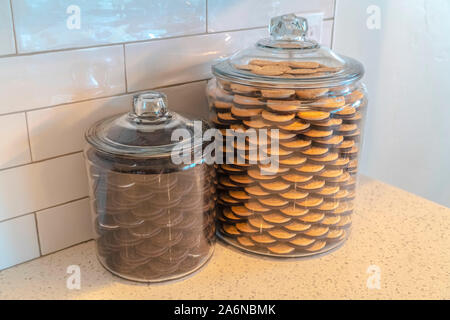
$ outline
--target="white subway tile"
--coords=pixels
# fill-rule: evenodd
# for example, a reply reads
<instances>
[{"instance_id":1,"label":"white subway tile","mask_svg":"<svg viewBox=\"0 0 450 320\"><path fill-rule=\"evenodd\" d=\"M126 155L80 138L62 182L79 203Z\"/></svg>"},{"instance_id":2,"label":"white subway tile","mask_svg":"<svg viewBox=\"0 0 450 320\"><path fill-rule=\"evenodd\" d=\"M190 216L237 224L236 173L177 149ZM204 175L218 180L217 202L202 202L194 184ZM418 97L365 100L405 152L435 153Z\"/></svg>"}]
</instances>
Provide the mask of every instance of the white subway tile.
<instances>
[{"instance_id":1,"label":"white subway tile","mask_svg":"<svg viewBox=\"0 0 450 320\"><path fill-rule=\"evenodd\" d=\"M333 31L334 20L328 20L323 22L323 27L322 31L321 44L330 48L332 47L332 43Z\"/></svg>"},{"instance_id":2,"label":"white subway tile","mask_svg":"<svg viewBox=\"0 0 450 320\"><path fill-rule=\"evenodd\" d=\"M206 28L206 0L172 0L168 1L154 0L79 1L68 0L50 1L37 1L15 0L13 4L16 31L19 53L28 52L115 43L200 33L205 32Z\"/></svg>"},{"instance_id":3,"label":"white subway tile","mask_svg":"<svg viewBox=\"0 0 450 320\"><path fill-rule=\"evenodd\" d=\"M182 85L164 88L160 89L160 91L164 92L168 97L169 106L170 110L197 118L201 118L206 119L208 115L208 104L206 96L206 81L201 81L199 82L191 83Z\"/></svg>"},{"instance_id":4,"label":"white subway tile","mask_svg":"<svg viewBox=\"0 0 450 320\"><path fill-rule=\"evenodd\" d=\"M115 114L122 113L130 110L132 106L132 96L129 95L107 98L65 105L28 112L28 122L30 133L31 151L35 161L53 157L82 150L85 144L84 132L97 121Z\"/></svg>"},{"instance_id":5,"label":"white subway tile","mask_svg":"<svg viewBox=\"0 0 450 320\"><path fill-rule=\"evenodd\" d=\"M262 0L208 0L208 32L226 31L247 28L260 27L268 25L271 18L280 15L290 13L315 12L323 12L325 19L334 17L334 0L302 0Z\"/></svg>"},{"instance_id":6,"label":"white subway tile","mask_svg":"<svg viewBox=\"0 0 450 320\"><path fill-rule=\"evenodd\" d=\"M315 12L317 13L312 13L302 14L303 17L307 19L308 23L308 27L307 38L314 40L320 43L323 36L323 13L321 12ZM299 13L296 14L300 15Z\"/></svg>"},{"instance_id":7,"label":"white subway tile","mask_svg":"<svg viewBox=\"0 0 450 320\"><path fill-rule=\"evenodd\" d=\"M48 254L91 239L93 234L89 202L89 198L81 200L41 211L36 213L40 244L42 254Z\"/></svg>"},{"instance_id":8,"label":"white subway tile","mask_svg":"<svg viewBox=\"0 0 450 320\"><path fill-rule=\"evenodd\" d=\"M85 141L84 134L91 125L100 120L116 114L123 113L130 111L132 107L133 94L126 95L82 102L37 110L28 112L28 123L30 134L31 150L34 162L74 152L81 151L85 145ZM168 95L169 101L169 108L174 111L198 117L203 117L207 116L208 108L205 91L206 81L197 82L159 89Z\"/></svg>"},{"instance_id":9,"label":"white subway tile","mask_svg":"<svg viewBox=\"0 0 450 320\"><path fill-rule=\"evenodd\" d=\"M34 214L30 214L18 218L6 221L0 223L0 270L4 269L23 262L39 257L40 255Z\"/></svg>"},{"instance_id":10,"label":"white subway tile","mask_svg":"<svg viewBox=\"0 0 450 320\"><path fill-rule=\"evenodd\" d=\"M28 139L26 120L24 112L5 116L0 116L0 169L20 165L25 164L31 161Z\"/></svg>"},{"instance_id":11,"label":"white subway tile","mask_svg":"<svg viewBox=\"0 0 450 320\"><path fill-rule=\"evenodd\" d=\"M143 43L130 44L126 45L126 59L128 87L129 91L134 91L205 79L211 77L211 65L221 59L240 49L244 48L253 44L260 38L267 36L267 29L257 29L254 30L195 36L155 41Z\"/></svg>"},{"instance_id":12,"label":"white subway tile","mask_svg":"<svg viewBox=\"0 0 450 320\"><path fill-rule=\"evenodd\" d=\"M9 57L0 59L0 101L2 101L0 108L0 114L9 113L93 98L97 98L121 93L125 91L123 51L122 46L104 47L33 55L25 56Z\"/></svg>"},{"instance_id":13,"label":"white subway tile","mask_svg":"<svg viewBox=\"0 0 450 320\"><path fill-rule=\"evenodd\" d=\"M15 45L13 28L11 12L10 5L10 0L0 0L0 56L2 55L15 54Z\"/></svg>"},{"instance_id":14,"label":"white subway tile","mask_svg":"<svg viewBox=\"0 0 450 320\"><path fill-rule=\"evenodd\" d=\"M0 171L0 221L43 209L73 200L82 198L88 195L87 186L88 186L83 157L81 153L77 153L72 155L5 170Z\"/></svg>"}]
</instances>

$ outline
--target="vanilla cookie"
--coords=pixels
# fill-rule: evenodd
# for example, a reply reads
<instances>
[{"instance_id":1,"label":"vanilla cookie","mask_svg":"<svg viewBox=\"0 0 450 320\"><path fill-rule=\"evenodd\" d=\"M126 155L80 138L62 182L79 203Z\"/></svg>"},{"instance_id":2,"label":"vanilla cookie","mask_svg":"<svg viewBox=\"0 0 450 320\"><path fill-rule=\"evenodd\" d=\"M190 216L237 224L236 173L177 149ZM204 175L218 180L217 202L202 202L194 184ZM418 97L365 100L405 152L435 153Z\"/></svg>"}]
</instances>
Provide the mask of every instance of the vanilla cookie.
<instances>
[{"instance_id":1,"label":"vanilla cookie","mask_svg":"<svg viewBox=\"0 0 450 320\"><path fill-rule=\"evenodd\" d=\"M264 120L269 123L282 126L283 125L287 125L293 122L295 117L295 114L280 114L274 113L267 111L262 111L261 115Z\"/></svg>"},{"instance_id":2,"label":"vanilla cookie","mask_svg":"<svg viewBox=\"0 0 450 320\"><path fill-rule=\"evenodd\" d=\"M262 109L253 109L243 108L239 108L235 106L232 106L230 110L232 116L237 119L242 120L250 120L255 117L257 117L262 113Z\"/></svg>"},{"instance_id":3,"label":"vanilla cookie","mask_svg":"<svg viewBox=\"0 0 450 320\"><path fill-rule=\"evenodd\" d=\"M284 225L290 222L291 222L292 219L289 217L287 217L277 213L271 213L269 214L264 214L262 217L265 221L271 224L278 225Z\"/></svg>"},{"instance_id":4,"label":"vanilla cookie","mask_svg":"<svg viewBox=\"0 0 450 320\"><path fill-rule=\"evenodd\" d=\"M313 141L309 140L295 139L297 140L287 141L280 141L280 146L287 150L297 151L301 151L309 149Z\"/></svg>"},{"instance_id":5,"label":"vanilla cookie","mask_svg":"<svg viewBox=\"0 0 450 320\"><path fill-rule=\"evenodd\" d=\"M230 112L233 105L232 103L216 100L214 103L214 108L217 112L218 113L226 113Z\"/></svg>"},{"instance_id":6,"label":"vanilla cookie","mask_svg":"<svg viewBox=\"0 0 450 320\"><path fill-rule=\"evenodd\" d=\"M324 201L323 198L308 197L307 199L299 201L294 202L300 207L308 209L312 209L317 207L321 205L323 202Z\"/></svg>"},{"instance_id":7,"label":"vanilla cookie","mask_svg":"<svg viewBox=\"0 0 450 320\"><path fill-rule=\"evenodd\" d=\"M294 239L289 241L289 245L290 244L296 247L303 248L309 247L314 244L315 240L311 238L308 238L300 236Z\"/></svg>"},{"instance_id":8,"label":"vanilla cookie","mask_svg":"<svg viewBox=\"0 0 450 320\"><path fill-rule=\"evenodd\" d=\"M297 206L294 201L294 203L287 207L282 209L280 209L281 214L282 214L288 217L298 217L306 215L309 211L309 209L302 207Z\"/></svg>"},{"instance_id":9,"label":"vanilla cookie","mask_svg":"<svg viewBox=\"0 0 450 320\"><path fill-rule=\"evenodd\" d=\"M290 200L300 200L306 198L309 194L306 192L299 191L297 190L289 190L289 191L282 193L280 193L280 195L283 199Z\"/></svg>"},{"instance_id":10,"label":"vanilla cookie","mask_svg":"<svg viewBox=\"0 0 450 320\"><path fill-rule=\"evenodd\" d=\"M270 89L266 90L261 90L261 93L262 97L270 99L286 99L290 98L295 94L295 90L285 89Z\"/></svg>"},{"instance_id":11,"label":"vanilla cookie","mask_svg":"<svg viewBox=\"0 0 450 320\"><path fill-rule=\"evenodd\" d=\"M332 135L332 136L324 138L317 138L313 140L314 145L324 148L333 148L337 147L343 143L344 139L344 137L339 135Z\"/></svg>"},{"instance_id":12,"label":"vanilla cookie","mask_svg":"<svg viewBox=\"0 0 450 320\"><path fill-rule=\"evenodd\" d=\"M239 232L235 226L231 225L224 224L223 226L222 224L222 231L227 235L231 237L236 237L241 235L241 233Z\"/></svg>"},{"instance_id":13,"label":"vanilla cookie","mask_svg":"<svg viewBox=\"0 0 450 320\"><path fill-rule=\"evenodd\" d=\"M284 73L286 73L294 75L309 75L317 73L317 70L315 69L305 69L301 68L303 69L290 69L283 72Z\"/></svg>"},{"instance_id":14,"label":"vanilla cookie","mask_svg":"<svg viewBox=\"0 0 450 320\"><path fill-rule=\"evenodd\" d=\"M244 120L243 122L246 127L256 129L261 129L265 128L270 127L270 124L265 121L261 118L257 118L257 119L248 120Z\"/></svg>"},{"instance_id":15,"label":"vanilla cookie","mask_svg":"<svg viewBox=\"0 0 450 320\"><path fill-rule=\"evenodd\" d=\"M297 235L296 233L287 231L283 229L273 229L275 230L270 230L269 229L268 234L272 237L279 240L288 240L293 238Z\"/></svg>"},{"instance_id":16,"label":"vanilla cookie","mask_svg":"<svg viewBox=\"0 0 450 320\"><path fill-rule=\"evenodd\" d=\"M313 223L311 224L317 223L321 221L325 218L325 214L323 213L312 212L298 218L301 221L305 223Z\"/></svg>"},{"instance_id":17,"label":"vanilla cookie","mask_svg":"<svg viewBox=\"0 0 450 320\"><path fill-rule=\"evenodd\" d=\"M358 126L355 124L341 124L335 131L335 133L339 135L346 136L354 134L358 129Z\"/></svg>"},{"instance_id":18,"label":"vanilla cookie","mask_svg":"<svg viewBox=\"0 0 450 320\"><path fill-rule=\"evenodd\" d=\"M305 184L312 180L313 176L302 175L294 173L290 173L282 176L282 179L289 182L294 183L297 185Z\"/></svg>"},{"instance_id":19,"label":"vanilla cookie","mask_svg":"<svg viewBox=\"0 0 450 320\"><path fill-rule=\"evenodd\" d=\"M311 126L313 129L320 130L334 130L338 128L343 122L343 119L331 118L326 121L312 123Z\"/></svg>"},{"instance_id":20,"label":"vanilla cookie","mask_svg":"<svg viewBox=\"0 0 450 320\"><path fill-rule=\"evenodd\" d=\"M324 121L329 119L330 115L330 113L329 112L319 111L299 111L297 114L297 116L301 119L309 121Z\"/></svg>"},{"instance_id":21,"label":"vanilla cookie","mask_svg":"<svg viewBox=\"0 0 450 320\"><path fill-rule=\"evenodd\" d=\"M268 198L261 198L257 200L265 207L272 209L278 209L287 207L289 205L289 201L279 197L272 197Z\"/></svg>"},{"instance_id":22,"label":"vanilla cookie","mask_svg":"<svg viewBox=\"0 0 450 320\"><path fill-rule=\"evenodd\" d=\"M271 209L263 206L257 201L255 200L251 200L253 201L246 202L244 205L246 208L252 212L260 214L261 213L267 213L271 211Z\"/></svg>"},{"instance_id":23,"label":"vanilla cookie","mask_svg":"<svg viewBox=\"0 0 450 320\"><path fill-rule=\"evenodd\" d=\"M330 137L333 135L333 131L329 130L322 130L310 129L302 134L304 137L313 139L316 138L325 138Z\"/></svg>"},{"instance_id":24,"label":"vanilla cookie","mask_svg":"<svg viewBox=\"0 0 450 320\"><path fill-rule=\"evenodd\" d=\"M262 232L264 230L269 230L274 228L275 227L274 225L267 222L263 219L260 217L253 217L249 219L248 218L248 223L253 227L259 230L259 232Z\"/></svg>"},{"instance_id":25,"label":"vanilla cookie","mask_svg":"<svg viewBox=\"0 0 450 320\"><path fill-rule=\"evenodd\" d=\"M302 174L312 175L313 174L318 174L326 169L324 165L307 163L303 165L295 168L294 169L298 172Z\"/></svg>"},{"instance_id":26,"label":"vanilla cookie","mask_svg":"<svg viewBox=\"0 0 450 320\"><path fill-rule=\"evenodd\" d=\"M254 247L255 245L255 243L249 238L244 236L240 236L236 239L239 244L245 247Z\"/></svg>"},{"instance_id":27,"label":"vanilla cookie","mask_svg":"<svg viewBox=\"0 0 450 320\"><path fill-rule=\"evenodd\" d=\"M295 248L283 243L280 243L273 246L268 246L267 249L271 252L275 254L288 254L294 251L295 249Z\"/></svg>"},{"instance_id":28,"label":"vanilla cookie","mask_svg":"<svg viewBox=\"0 0 450 320\"><path fill-rule=\"evenodd\" d=\"M236 94L233 98L233 103L242 108L258 108L258 109L264 106L265 106L265 102L258 99L259 98L245 96L237 95Z\"/></svg>"},{"instance_id":29,"label":"vanilla cookie","mask_svg":"<svg viewBox=\"0 0 450 320\"><path fill-rule=\"evenodd\" d=\"M256 235L251 235L250 238L253 241L257 244L264 246L265 246L276 243L278 241L268 235L264 234L258 234Z\"/></svg>"},{"instance_id":30,"label":"vanilla cookie","mask_svg":"<svg viewBox=\"0 0 450 320\"><path fill-rule=\"evenodd\" d=\"M309 129L310 125L309 123L305 123L301 121L295 121L291 123L286 125L280 125L278 126L280 130L285 132L298 134L306 132Z\"/></svg>"},{"instance_id":31,"label":"vanilla cookie","mask_svg":"<svg viewBox=\"0 0 450 320\"><path fill-rule=\"evenodd\" d=\"M217 119L222 123L229 124L238 123L240 122L239 119L234 118L232 114L229 112L227 113L218 113L217 115Z\"/></svg>"},{"instance_id":32,"label":"vanilla cookie","mask_svg":"<svg viewBox=\"0 0 450 320\"><path fill-rule=\"evenodd\" d=\"M327 97L325 98L320 98L319 100L315 101L309 105L314 108L326 111L330 111L338 109L344 106L345 105L345 101L344 97Z\"/></svg>"},{"instance_id":33,"label":"vanilla cookie","mask_svg":"<svg viewBox=\"0 0 450 320\"><path fill-rule=\"evenodd\" d=\"M316 252L322 250L326 245L326 241L316 241L313 245L307 248L304 249L307 251L312 252Z\"/></svg>"},{"instance_id":34,"label":"vanilla cookie","mask_svg":"<svg viewBox=\"0 0 450 320\"><path fill-rule=\"evenodd\" d=\"M291 73L293 70L286 66L278 65L265 65L267 66L262 66L261 68L250 70L255 74L265 76L279 76L285 73Z\"/></svg>"},{"instance_id":35,"label":"vanilla cookie","mask_svg":"<svg viewBox=\"0 0 450 320\"><path fill-rule=\"evenodd\" d=\"M282 100L268 100L266 103L266 107L272 112L278 113L281 114L295 114L299 109L301 105L300 101L296 100L290 100L286 101Z\"/></svg>"},{"instance_id":36,"label":"vanilla cookie","mask_svg":"<svg viewBox=\"0 0 450 320\"><path fill-rule=\"evenodd\" d=\"M246 186L251 185L255 183L255 180L250 177L247 175L230 175L229 178L231 182L237 185Z\"/></svg>"},{"instance_id":37,"label":"vanilla cookie","mask_svg":"<svg viewBox=\"0 0 450 320\"><path fill-rule=\"evenodd\" d=\"M313 89L299 89L295 91L296 94L298 98L303 99L308 99L306 100L314 99L321 96L325 95L329 90L328 88L315 88Z\"/></svg>"},{"instance_id":38,"label":"vanilla cookie","mask_svg":"<svg viewBox=\"0 0 450 320\"><path fill-rule=\"evenodd\" d=\"M304 235L315 238L321 238L325 236L329 231L329 227L325 226L317 225L315 225L311 227L311 228L304 232Z\"/></svg>"},{"instance_id":39,"label":"vanilla cookie","mask_svg":"<svg viewBox=\"0 0 450 320\"><path fill-rule=\"evenodd\" d=\"M246 95L248 94L253 95L257 93L258 91L258 89L254 87L242 85L234 83L231 83L230 86L231 91L235 92L234 93Z\"/></svg>"},{"instance_id":40,"label":"vanilla cookie","mask_svg":"<svg viewBox=\"0 0 450 320\"><path fill-rule=\"evenodd\" d=\"M291 67L294 68L299 68L314 69L318 68L320 65L319 63L310 61L291 61L287 64Z\"/></svg>"},{"instance_id":41,"label":"vanilla cookie","mask_svg":"<svg viewBox=\"0 0 450 320\"><path fill-rule=\"evenodd\" d=\"M328 148L320 147L311 147L311 148L301 151L301 154L308 157L309 158L320 158L326 156L326 155L329 151L329 149Z\"/></svg>"},{"instance_id":42,"label":"vanilla cookie","mask_svg":"<svg viewBox=\"0 0 450 320\"><path fill-rule=\"evenodd\" d=\"M343 119L347 118L351 118L355 115L356 111L357 110L353 107L349 106L346 106L342 108L343 109L336 112L332 114L334 118L339 118Z\"/></svg>"},{"instance_id":43,"label":"vanilla cookie","mask_svg":"<svg viewBox=\"0 0 450 320\"><path fill-rule=\"evenodd\" d=\"M271 194L263 190L260 186L256 185L247 187L244 188L245 192L249 194L249 196L256 198L261 197L266 197L271 195Z\"/></svg>"},{"instance_id":44,"label":"vanilla cookie","mask_svg":"<svg viewBox=\"0 0 450 320\"><path fill-rule=\"evenodd\" d=\"M307 158L299 155L295 155L285 159L280 159L278 162L278 163L280 167L295 168L303 164L307 161Z\"/></svg>"},{"instance_id":45,"label":"vanilla cookie","mask_svg":"<svg viewBox=\"0 0 450 320\"><path fill-rule=\"evenodd\" d=\"M250 217L254 215L254 213L247 208L243 206L232 206L231 209L232 213L237 216L242 218L246 218Z\"/></svg>"}]
</instances>

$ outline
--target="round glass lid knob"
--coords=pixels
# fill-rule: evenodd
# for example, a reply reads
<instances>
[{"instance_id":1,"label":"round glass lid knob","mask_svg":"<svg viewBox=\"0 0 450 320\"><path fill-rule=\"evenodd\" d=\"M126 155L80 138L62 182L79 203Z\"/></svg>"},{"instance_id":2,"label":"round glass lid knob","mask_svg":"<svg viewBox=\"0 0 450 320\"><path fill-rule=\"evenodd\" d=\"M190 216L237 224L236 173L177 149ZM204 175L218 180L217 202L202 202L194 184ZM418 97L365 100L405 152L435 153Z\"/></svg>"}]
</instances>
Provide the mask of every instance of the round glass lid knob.
<instances>
[{"instance_id":1,"label":"round glass lid knob","mask_svg":"<svg viewBox=\"0 0 450 320\"><path fill-rule=\"evenodd\" d=\"M306 19L302 17L299 17L294 14L289 14L280 16L271 19L270 27L269 29L272 39L277 40L297 40L297 41L305 39L308 29L308 24Z\"/></svg>"},{"instance_id":2,"label":"round glass lid knob","mask_svg":"<svg viewBox=\"0 0 450 320\"><path fill-rule=\"evenodd\" d=\"M168 104L167 97L164 93L155 91L149 91L144 93L140 94L134 96L133 103L133 112L136 117L140 118L144 118L150 120L162 120L168 117L169 114L167 106Z\"/></svg>"}]
</instances>

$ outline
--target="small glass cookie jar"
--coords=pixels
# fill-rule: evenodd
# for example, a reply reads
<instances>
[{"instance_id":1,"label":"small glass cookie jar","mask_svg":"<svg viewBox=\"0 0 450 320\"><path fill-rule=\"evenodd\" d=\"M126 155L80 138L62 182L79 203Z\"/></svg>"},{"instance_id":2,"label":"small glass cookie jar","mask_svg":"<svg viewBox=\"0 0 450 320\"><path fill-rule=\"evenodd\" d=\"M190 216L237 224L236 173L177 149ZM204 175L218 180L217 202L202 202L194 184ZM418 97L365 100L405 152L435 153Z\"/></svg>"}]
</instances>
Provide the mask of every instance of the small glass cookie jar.
<instances>
[{"instance_id":1,"label":"small glass cookie jar","mask_svg":"<svg viewBox=\"0 0 450 320\"><path fill-rule=\"evenodd\" d=\"M152 91L135 96L133 110L129 113L114 116L97 123L86 132L87 145L84 152L89 180L91 208L95 232L95 240L99 260L103 266L114 274L133 281L156 282L180 278L197 270L208 261L213 252L215 233L215 172L214 167L205 163L201 158L187 164L183 162L173 160L173 150L181 147L191 155L195 148L202 147L202 140L188 139L174 141L173 134L178 131L185 132L187 137L195 138L193 121L167 109L167 99L164 94ZM208 128L205 122L199 121L202 131Z\"/></svg>"},{"instance_id":2,"label":"small glass cookie jar","mask_svg":"<svg viewBox=\"0 0 450 320\"><path fill-rule=\"evenodd\" d=\"M252 47L239 52L212 67L214 78L209 82L207 90L212 124L221 131L224 143L221 151L225 162L217 165L218 189L217 235L224 241L245 251L264 255L282 257L298 257L314 255L326 252L341 245L348 237L352 221L362 131L367 105L367 92L361 81L364 71L363 66L353 59L339 55L307 38L307 20L290 14L271 19L270 38L262 39Z\"/></svg>"}]
</instances>

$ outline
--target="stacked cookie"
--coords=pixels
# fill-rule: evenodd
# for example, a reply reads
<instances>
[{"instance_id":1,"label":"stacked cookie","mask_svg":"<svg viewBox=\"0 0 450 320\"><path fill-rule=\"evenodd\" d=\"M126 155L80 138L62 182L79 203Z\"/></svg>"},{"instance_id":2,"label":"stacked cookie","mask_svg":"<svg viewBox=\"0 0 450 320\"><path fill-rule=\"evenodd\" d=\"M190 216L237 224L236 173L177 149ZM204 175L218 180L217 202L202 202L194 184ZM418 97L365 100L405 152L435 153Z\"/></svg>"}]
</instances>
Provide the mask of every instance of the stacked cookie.
<instances>
[{"instance_id":1,"label":"stacked cookie","mask_svg":"<svg viewBox=\"0 0 450 320\"><path fill-rule=\"evenodd\" d=\"M187 170L166 173L144 172L141 167L138 172L121 172L105 164L92 150L87 155L90 162L89 169L90 181L93 195L92 202L98 253L100 260L106 268L118 275L128 279L140 281L159 281L175 278L194 271L207 261L212 252L215 229L215 171L213 167L202 164Z\"/></svg>"},{"instance_id":2,"label":"stacked cookie","mask_svg":"<svg viewBox=\"0 0 450 320\"><path fill-rule=\"evenodd\" d=\"M339 71L340 67L329 67L317 62L307 61L277 61L258 59L252 59L248 64L242 65L234 65L237 69L258 75L265 76L287 78L305 78L316 77L331 74Z\"/></svg>"},{"instance_id":3,"label":"stacked cookie","mask_svg":"<svg viewBox=\"0 0 450 320\"><path fill-rule=\"evenodd\" d=\"M245 145L235 143L231 146L224 144L222 151L227 162L217 166L219 195L218 234L228 242L250 251L271 255L288 256L302 256L326 251L340 244L346 239L351 222L360 139L365 103L364 89L357 85L329 88L299 89L268 89L216 80L212 80L208 90L210 106L213 111L211 121L226 136L245 136L248 129L267 129L268 137L276 138L274 129L278 129L278 148L270 148L274 140L246 139ZM276 156L277 166L273 167L265 162L268 156Z\"/></svg>"}]
</instances>

